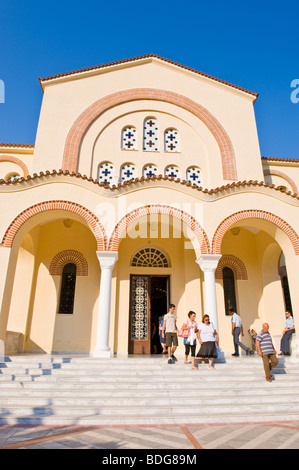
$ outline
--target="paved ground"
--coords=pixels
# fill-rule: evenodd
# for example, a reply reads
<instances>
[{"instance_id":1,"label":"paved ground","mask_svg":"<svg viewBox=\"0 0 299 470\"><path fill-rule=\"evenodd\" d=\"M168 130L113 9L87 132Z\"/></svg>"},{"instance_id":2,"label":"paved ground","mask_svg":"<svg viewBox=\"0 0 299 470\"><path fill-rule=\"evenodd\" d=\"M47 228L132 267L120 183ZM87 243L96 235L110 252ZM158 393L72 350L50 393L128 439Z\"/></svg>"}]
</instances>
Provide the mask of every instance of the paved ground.
<instances>
[{"instance_id":1,"label":"paved ground","mask_svg":"<svg viewBox=\"0 0 299 470\"><path fill-rule=\"evenodd\" d=\"M196 449L299 449L299 422L286 423L260 423L221 425L163 426L131 427L127 426L119 427L80 427L14 426L6 425L0 426L0 449L108 449L113 450L152 449L160 449L192 451Z\"/></svg>"}]
</instances>

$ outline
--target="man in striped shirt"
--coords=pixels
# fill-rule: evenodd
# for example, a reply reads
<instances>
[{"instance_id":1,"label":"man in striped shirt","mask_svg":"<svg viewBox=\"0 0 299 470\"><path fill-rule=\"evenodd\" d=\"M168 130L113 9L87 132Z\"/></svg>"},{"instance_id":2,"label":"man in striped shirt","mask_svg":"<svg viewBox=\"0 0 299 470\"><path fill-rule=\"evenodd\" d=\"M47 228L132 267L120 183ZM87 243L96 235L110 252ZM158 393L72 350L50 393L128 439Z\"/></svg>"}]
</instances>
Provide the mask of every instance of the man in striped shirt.
<instances>
[{"instance_id":1,"label":"man in striped shirt","mask_svg":"<svg viewBox=\"0 0 299 470\"><path fill-rule=\"evenodd\" d=\"M256 339L256 345L259 356L261 356L263 360L264 369L265 371L266 381L271 382L272 375L271 374L271 370L278 364L278 360L276 356L277 352L274 348L271 336L269 332L269 325L266 323L264 323L261 331L258 335Z\"/></svg>"}]
</instances>

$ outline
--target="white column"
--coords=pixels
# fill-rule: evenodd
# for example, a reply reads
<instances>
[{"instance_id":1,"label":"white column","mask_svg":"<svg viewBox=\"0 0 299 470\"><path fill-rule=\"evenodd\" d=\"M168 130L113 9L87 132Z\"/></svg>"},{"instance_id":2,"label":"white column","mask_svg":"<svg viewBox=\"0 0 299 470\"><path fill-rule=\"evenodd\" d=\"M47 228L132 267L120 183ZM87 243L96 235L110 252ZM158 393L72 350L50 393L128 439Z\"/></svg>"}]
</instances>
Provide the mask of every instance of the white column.
<instances>
[{"instance_id":1,"label":"white column","mask_svg":"<svg viewBox=\"0 0 299 470\"><path fill-rule=\"evenodd\" d=\"M100 357L107 358L111 356L109 345L110 312L111 298L111 290L112 274L114 266L118 258L118 252L101 251L97 251L97 255L101 268L101 272L100 293L98 311L97 338L97 342L93 354L94 357Z\"/></svg>"},{"instance_id":2,"label":"white column","mask_svg":"<svg viewBox=\"0 0 299 470\"><path fill-rule=\"evenodd\" d=\"M6 336L8 317L11 299L12 290L13 286L13 278L15 270L16 254L12 260L11 255L11 249L6 247L0 246L0 264L1 268L0 273L0 361L3 362L5 354L5 346Z\"/></svg>"},{"instance_id":3,"label":"white column","mask_svg":"<svg viewBox=\"0 0 299 470\"><path fill-rule=\"evenodd\" d=\"M291 358L292 361L298 362L299 356L299 291L298 287L299 267L299 255L295 255L292 250L284 251L285 256L286 264L287 275L292 305L293 315L295 326L295 333L292 335L290 344L291 344L292 357Z\"/></svg>"},{"instance_id":4,"label":"white column","mask_svg":"<svg viewBox=\"0 0 299 470\"><path fill-rule=\"evenodd\" d=\"M210 254L212 255L201 255L196 261L199 265L201 269L204 273L204 297L205 309L204 314L208 314L218 333L218 319L217 304L216 295L215 272L221 255Z\"/></svg>"}]
</instances>

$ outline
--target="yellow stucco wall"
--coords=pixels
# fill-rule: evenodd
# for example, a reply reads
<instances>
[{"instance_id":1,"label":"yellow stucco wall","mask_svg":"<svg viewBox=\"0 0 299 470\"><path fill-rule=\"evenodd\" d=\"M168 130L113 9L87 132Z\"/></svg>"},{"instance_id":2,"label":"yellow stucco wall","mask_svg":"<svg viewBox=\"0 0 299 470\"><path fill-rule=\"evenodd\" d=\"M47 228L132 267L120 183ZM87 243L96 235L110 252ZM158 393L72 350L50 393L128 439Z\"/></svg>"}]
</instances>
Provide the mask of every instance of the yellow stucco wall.
<instances>
[{"instance_id":1,"label":"yellow stucco wall","mask_svg":"<svg viewBox=\"0 0 299 470\"><path fill-rule=\"evenodd\" d=\"M248 328L261 329L263 321L268 321L277 342L284 325L284 304L278 265L282 250L285 256L295 321L299 318L298 259L295 248L299 231L298 209L299 199L264 185L248 184L224 187L229 181L224 180L220 148L213 134L202 121L184 107L156 100L135 100L112 107L94 119L87 128L80 145L77 172L94 180L76 175L51 172L61 168L68 133L76 120L90 105L110 94L136 88L166 89L190 99L207 109L219 122L232 141L239 181L264 181L278 185L285 180L280 176L264 176L263 170L278 168L299 184L298 166L294 163L277 163L261 160L255 122L252 95L155 59L54 79L44 83L44 93L35 148L0 148L0 156L8 153L26 165L32 178L11 184L0 183L1 216L0 223L0 260L2 268L0 274L0 339L5 339L6 330L20 333L20 351L59 351L92 352L96 343L101 272L96 253L97 249L94 229L87 220L87 214L92 214L104 228L108 242L119 221L137 207L150 205L173 206L190 215L202 226L211 248L215 231L226 218L240 211L257 210L275 215L273 222L254 218L236 222L224 235L221 247L221 255L232 255L244 262L249 279L235 281L238 311L243 319L245 333L244 344L251 345ZM140 225L129 225L127 237L120 242L117 264L113 271L109 344L112 352L126 355L128 351L131 274L170 275L170 301L176 304L179 327L190 310L195 310L199 320L204 313L204 276L196 261L202 251L180 220L160 216L139 220ZM202 171L202 186L210 191L197 190L179 182L160 179L140 181L112 189L101 187L96 182L98 165L106 161L113 163L117 185L121 165L130 161L136 166L137 176L141 178L143 165L154 163L162 175L168 163L180 167L182 179L186 179L186 169L191 165L197 165ZM75 250L82 254L88 263L88 276L77 276L74 314L62 316L57 312L60 292L61 276L48 273L53 257L65 250ZM155 246L168 254L170 261L170 268L136 268L129 266L132 255L143 246ZM225 315L222 279L216 279L220 346L226 352L233 351L230 317ZM143 123L148 116L157 118L159 125L159 152L142 151ZM180 134L181 147L178 153L165 153L163 135L166 128L177 128ZM129 124L137 129L138 149L133 151L121 150L121 130ZM35 214L32 208L47 201L66 201L72 204L73 210L46 210ZM15 161L1 160L0 165L0 179L19 168ZM295 232L293 241L275 222L278 217L286 221ZM5 245L7 233L16 219L20 221L11 245ZM137 238L136 231L149 227L150 221L156 228ZM171 237L164 235L167 221L170 225ZM62 222L70 218L74 223L68 229ZM239 227L240 231L233 233L232 227ZM178 351L183 352L182 339Z\"/></svg>"}]
</instances>

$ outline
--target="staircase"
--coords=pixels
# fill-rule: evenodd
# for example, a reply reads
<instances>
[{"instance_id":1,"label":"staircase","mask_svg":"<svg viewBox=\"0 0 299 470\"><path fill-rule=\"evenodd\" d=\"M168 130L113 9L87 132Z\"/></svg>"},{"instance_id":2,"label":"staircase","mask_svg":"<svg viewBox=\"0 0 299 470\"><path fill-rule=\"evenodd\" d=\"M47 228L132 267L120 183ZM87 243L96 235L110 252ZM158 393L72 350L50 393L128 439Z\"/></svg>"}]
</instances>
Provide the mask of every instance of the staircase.
<instances>
[{"instance_id":1,"label":"staircase","mask_svg":"<svg viewBox=\"0 0 299 470\"><path fill-rule=\"evenodd\" d=\"M226 423L289 421L299 421L299 362L291 357L280 358L278 366L273 370L274 379L272 383L266 383L261 359L257 356L239 357L216 361L214 371L209 370L207 365L198 364L198 370L191 370L191 364L185 365L182 357L177 364L168 365L166 356L133 356L126 359L98 359L85 356L51 355L19 355L7 357L0 365L0 424L61 425L150 425Z\"/></svg>"}]
</instances>

